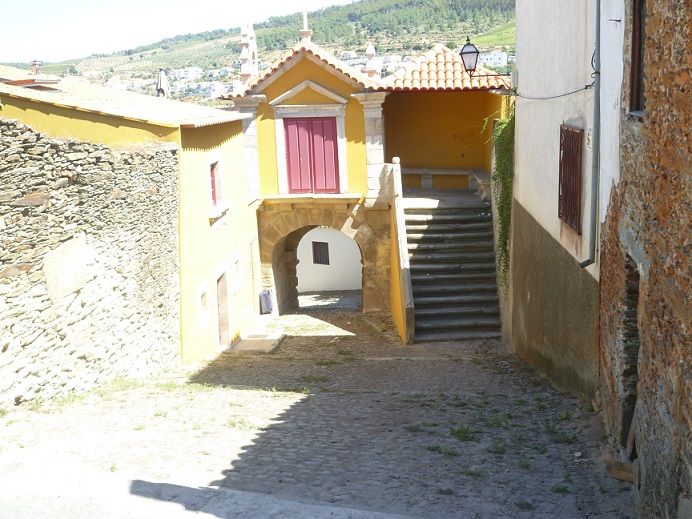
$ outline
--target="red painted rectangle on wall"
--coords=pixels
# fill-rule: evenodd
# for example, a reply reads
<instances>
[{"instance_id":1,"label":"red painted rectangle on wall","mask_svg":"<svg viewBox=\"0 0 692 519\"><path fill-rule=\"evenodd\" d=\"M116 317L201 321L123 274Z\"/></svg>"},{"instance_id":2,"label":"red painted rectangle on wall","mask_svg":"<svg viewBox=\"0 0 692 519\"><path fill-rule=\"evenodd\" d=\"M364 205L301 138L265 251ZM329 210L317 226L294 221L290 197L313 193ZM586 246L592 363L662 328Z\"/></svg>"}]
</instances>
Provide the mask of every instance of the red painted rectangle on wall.
<instances>
[{"instance_id":1,"label":"red painted rectangle on wall","mask_svg":"<svg viewBox=\"0 0 692 519\"><path fill-rule=\"evenodd\" d=\"M339 193L339 179L336 122L335 117L317 117L315 118L284 118L284 124L286 144L288 185L290 193Z\"/></svg>"}]
</instances>

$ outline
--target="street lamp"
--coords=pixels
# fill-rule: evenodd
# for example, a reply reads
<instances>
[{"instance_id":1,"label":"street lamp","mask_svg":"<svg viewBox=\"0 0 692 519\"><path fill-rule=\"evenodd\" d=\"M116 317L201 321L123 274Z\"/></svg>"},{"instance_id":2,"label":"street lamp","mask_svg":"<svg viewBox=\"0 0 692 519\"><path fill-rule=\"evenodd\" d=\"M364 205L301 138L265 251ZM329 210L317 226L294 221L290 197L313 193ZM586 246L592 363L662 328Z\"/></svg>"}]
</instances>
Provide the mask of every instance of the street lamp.
<instances>
[{"instance_id":1,"label":"street lamp","mask_svg":"<svg viewBox=\"0 0 692 519\"><path fill-rule=\"evenodd\" d=\"M475 74L479 56L479 51L475 45L471 42L469 37L467 36L466 44L460 49L460 55L465 69L471 77L505 77L509 74Z\"/></svg>"},{"instance_id":2,"label":"street lamp","mask_svg":"<svg viewBox=\"0 0 692 519\"><path fill-rule=\"evenodd\" d=\"M460 56L466 71L471 75L475 72L477 65L479 54L477 47L471 42L469 37L467 36L466 44L465 44L460 51Z\"/></svg>"}]
</instances>

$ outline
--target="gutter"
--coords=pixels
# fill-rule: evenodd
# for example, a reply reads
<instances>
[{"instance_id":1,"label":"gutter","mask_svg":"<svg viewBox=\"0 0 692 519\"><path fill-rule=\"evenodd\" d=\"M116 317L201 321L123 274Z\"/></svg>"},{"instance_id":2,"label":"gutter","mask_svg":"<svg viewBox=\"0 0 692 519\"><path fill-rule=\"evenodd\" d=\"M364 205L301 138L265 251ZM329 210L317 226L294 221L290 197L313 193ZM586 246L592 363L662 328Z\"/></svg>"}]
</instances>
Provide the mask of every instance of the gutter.
<instances>
[{"instance_id":1,"label":"gutter","mask_svg":"<svg viewBox=\"0 0 692 519\"><path fill-rule=\"evenodd\" d=\"M600 95L600 70L601 62L600 58L601 32L601 0L596 0L596 19L595 46L593 63L594 73L594 106L593 129L593 150L591 184L591 213L589 237L589 254L588 258L580 263L580 267L585 268L595 263L597 230L599 215L599 195L600 173L600 128L601 124Z\"/></svg>"}]
</instances>

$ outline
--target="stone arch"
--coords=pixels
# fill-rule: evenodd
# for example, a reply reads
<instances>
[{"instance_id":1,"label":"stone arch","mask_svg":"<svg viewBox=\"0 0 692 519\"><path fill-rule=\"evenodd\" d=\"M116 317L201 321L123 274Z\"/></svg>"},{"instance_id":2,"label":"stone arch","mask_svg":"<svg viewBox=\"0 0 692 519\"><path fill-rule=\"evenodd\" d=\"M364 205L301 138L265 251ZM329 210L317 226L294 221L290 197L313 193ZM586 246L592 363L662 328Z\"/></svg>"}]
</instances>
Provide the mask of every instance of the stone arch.
<instances>
[{"instance_id":1,"label":"stone arch","mask_svg":"<svg viewBox=\"0 0 692 519\"><path fill-rule=\"evenodd\" d=\"M369 211L354 203L323 203L306 205L283 203L262 206L258 212L259 233L263 288L271 290L274 310L280 313L288 312L297 305L297 246L307 232L319 226L336 229L355 241L360 250L362 263L362 308L364 313L389 312L389 268L390 248L389 211Z\"/></svg>"}]
</instances>

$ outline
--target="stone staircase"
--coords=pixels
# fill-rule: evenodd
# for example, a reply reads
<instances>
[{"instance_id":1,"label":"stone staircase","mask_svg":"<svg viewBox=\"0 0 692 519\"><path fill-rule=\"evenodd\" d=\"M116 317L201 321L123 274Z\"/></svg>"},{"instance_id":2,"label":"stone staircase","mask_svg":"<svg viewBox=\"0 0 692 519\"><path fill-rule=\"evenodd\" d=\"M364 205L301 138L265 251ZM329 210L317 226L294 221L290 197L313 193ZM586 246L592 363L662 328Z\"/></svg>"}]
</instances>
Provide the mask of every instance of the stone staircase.
<instances>
[{"instance_id":1,"label":"stone staircase","mask_svg":"<svg viewBox=\"0 0 692 519\"><path fill-rule=\"evenodd\" d=\"M462 199L438 204L436 208L424 203L417 207L414 199L406 205L405 216L415 311L415 338L416 342L429 341L442 341L500 337L500 328L497 287L496 282L492 219L490 205L475 196L466 194Z\"/></svg>"}]
</instances>

